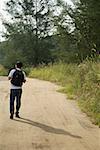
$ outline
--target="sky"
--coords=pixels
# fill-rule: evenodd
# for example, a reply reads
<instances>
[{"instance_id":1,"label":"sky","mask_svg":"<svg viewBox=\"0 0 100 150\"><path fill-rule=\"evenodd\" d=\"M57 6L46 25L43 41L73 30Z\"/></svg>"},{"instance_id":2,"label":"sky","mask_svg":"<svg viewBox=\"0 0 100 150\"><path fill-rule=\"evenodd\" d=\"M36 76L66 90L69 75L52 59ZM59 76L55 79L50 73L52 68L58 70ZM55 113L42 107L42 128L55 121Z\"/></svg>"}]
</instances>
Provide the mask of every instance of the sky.
<instances>
[{"instance_id":1,"label":"sky","mask_svg":"<svg viewBox=\"0 0 100 150\"><path fill-rule=\"evenodd\" d=\"M7 19L5 20L9 19L5 11L4 12L5 6L5 2L9 1L7 0L0 0L0 41L4 40L1 35L2 35L2 32L6 30L5 29L3 25L2 24L2 19ZM73 5L72 4L71 0L65 0L63 1L68 2L69 5Z\"/></svg>"}]
</instances>

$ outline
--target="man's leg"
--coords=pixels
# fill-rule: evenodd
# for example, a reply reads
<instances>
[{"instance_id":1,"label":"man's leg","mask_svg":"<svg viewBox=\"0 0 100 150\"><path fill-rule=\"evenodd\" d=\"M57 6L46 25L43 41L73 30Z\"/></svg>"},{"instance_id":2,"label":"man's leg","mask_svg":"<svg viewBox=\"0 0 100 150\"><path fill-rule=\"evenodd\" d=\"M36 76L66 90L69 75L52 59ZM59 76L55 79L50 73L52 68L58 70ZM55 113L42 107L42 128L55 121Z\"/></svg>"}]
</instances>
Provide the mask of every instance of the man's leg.
<instances>
[{"instance_id":1,"label":"man's leg","mask_svg":"<svg viewBox=\"0 0 100 150\"><path fill-rule=\"evenodd\" d=\"M14 109L14 103L15 97L15 93L14 89L11 89L10 92L10 112L11 116L10 114L10 119L13 119Z\"/></svg>"},{"instance_id":2,"label":"man's leg","mask_svg":"<svg viewBox=\"0 0 100 150\"><path fill-rule=\"evenodd\" d=\"M19 110L21 106L21 101L22 89L18 89L16 95L17 93L16 98L16 117L20 118L19 115Z\"/></svg>"}]
</instances>

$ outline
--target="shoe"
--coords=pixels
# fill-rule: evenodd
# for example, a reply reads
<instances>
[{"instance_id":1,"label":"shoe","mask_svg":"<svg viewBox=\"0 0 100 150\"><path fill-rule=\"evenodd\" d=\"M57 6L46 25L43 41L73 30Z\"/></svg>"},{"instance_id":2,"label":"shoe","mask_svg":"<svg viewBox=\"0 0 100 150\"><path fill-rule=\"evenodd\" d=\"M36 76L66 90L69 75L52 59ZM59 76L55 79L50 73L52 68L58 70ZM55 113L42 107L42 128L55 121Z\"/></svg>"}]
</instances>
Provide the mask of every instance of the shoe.
<instances>
[{"instance_id":1,"label":"shoe","mask_svg":"<svg viewBox=\"0 0 100 150\"><path fill-rule=\"evenodd\" d=\"M16 113L16 117L19 118L20 118L19 114Z\"/></svg>"},{"instance_id":2,"label":"shoe","mask_svg":"<svg viewBox=\"0 0 100 150\"><path fill-rule=\"evenodd\" d=\"M13 114L11 114L10 117L10 119L13 119Z\"/></svg>"}]
</instances>

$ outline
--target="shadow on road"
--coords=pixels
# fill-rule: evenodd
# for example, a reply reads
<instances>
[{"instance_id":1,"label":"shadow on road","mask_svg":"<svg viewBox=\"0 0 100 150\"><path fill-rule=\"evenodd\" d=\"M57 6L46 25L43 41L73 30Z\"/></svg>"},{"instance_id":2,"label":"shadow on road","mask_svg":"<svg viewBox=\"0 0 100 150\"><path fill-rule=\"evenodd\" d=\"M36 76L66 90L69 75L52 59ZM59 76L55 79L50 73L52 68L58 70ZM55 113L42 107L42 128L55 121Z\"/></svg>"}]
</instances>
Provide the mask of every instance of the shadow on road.
<instances>
[{"instance_id":1,"label":"shadow on road","mask_svg":"<svg viewBox=\"0 0 100 150\"><path fill-rule=\"evenodd\" d=\"M83 137L75 135L74 135L69 132L62 129L52 127L41 123L37 122L24 118L20 118L20 120L14 119L14 121L15 121L28 124L36 127L40 128L46 132L57 134L61 134L70 136L74 138L79 138L79 139Z\"/></svg>"}]
</instances>

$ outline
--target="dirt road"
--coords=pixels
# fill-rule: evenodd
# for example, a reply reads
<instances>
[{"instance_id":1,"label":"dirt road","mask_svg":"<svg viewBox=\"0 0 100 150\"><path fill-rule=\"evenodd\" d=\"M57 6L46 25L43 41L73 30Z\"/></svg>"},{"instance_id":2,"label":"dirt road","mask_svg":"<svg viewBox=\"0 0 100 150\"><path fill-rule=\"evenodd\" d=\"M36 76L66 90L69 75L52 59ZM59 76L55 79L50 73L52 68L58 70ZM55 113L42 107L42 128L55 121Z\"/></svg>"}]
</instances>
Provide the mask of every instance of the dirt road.
<instances>
[{"instance_id":1,"label":"dirt road","mask_svg":"<svg viewBox=\"0 0 100 150\"><path fill-rule=\"evenodd\" d=\"M84 113L81 112L77 105L74 101L67 100L65 95L57 92L56 91L59 87L52 83L35 79L28 79L26 85L24 85L23 89L22 104L20 114L22 118L18 119L14 118L14 120L10 120L9 117L9 83L6 77L0 77L0 150L99 150L100 148L100 129L96 126L91 123Z\"/></svg>"}]
</instances>

